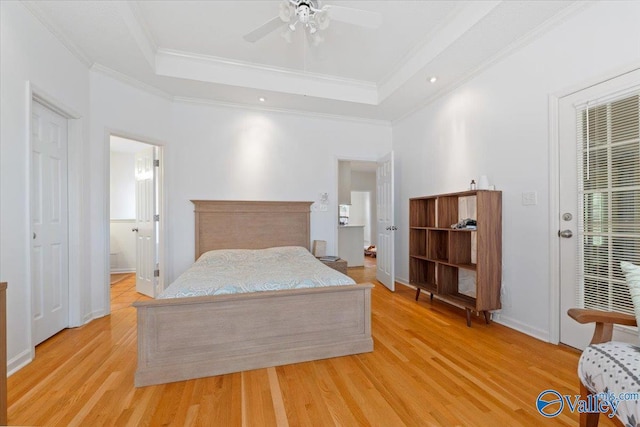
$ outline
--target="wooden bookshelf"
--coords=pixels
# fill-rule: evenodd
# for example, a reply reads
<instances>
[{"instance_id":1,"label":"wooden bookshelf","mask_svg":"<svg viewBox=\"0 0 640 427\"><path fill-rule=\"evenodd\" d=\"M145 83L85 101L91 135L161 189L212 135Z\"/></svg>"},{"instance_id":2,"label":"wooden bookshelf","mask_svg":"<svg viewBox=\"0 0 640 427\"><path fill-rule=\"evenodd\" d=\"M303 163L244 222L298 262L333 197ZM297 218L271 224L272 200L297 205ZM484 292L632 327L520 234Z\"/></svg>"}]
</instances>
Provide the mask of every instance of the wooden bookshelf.
<instances>
[{"instance_id":1,"label":"wooden bookshelf","mask_svg":"<svg viewBox=\"0 0 640 427\"><path fill-rule=\"evenodd\" d=\"M467 316L467 325L470 326L470 316L472 311L483 313L489 323L489 312L501 308L500 295L502 268L501 259L502 237L502 212L500 191L476 190L456 193L411 198L409 210L409 269L410 283L417 288L416 301L422 291L429 292L431 300L435 296L439 299L464 308ZM451 226L466 218L476 219L476 229L456 229ZM460 281L461 269L466 278L475 276L473 289L463 289ZM465 285L469 285L467 278Z\"/></svg>"}]
</instances>

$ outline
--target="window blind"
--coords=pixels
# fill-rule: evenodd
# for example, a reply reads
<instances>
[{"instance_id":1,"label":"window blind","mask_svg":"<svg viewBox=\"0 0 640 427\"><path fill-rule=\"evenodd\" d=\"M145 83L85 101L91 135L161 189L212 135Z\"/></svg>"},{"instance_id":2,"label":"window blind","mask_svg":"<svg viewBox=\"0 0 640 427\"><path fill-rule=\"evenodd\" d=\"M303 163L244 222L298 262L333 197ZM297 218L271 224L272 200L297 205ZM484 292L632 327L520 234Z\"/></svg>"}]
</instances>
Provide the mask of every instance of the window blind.
<instances>
[{"instance_id":1,"label":"window blind","mask_svg":"<svg viewBox=\"0 0 640 427\"><path fill-rule=\"evenodd\" d=\"M628 289L619 265L621 260L640 265L640 89L616 99L590 103L577 108L578 162L578 186L579 200L578 231L579 246L578 250L577 299L578 306L595 309L633 314L633 307Z\"/></svg>"}]
</instances>

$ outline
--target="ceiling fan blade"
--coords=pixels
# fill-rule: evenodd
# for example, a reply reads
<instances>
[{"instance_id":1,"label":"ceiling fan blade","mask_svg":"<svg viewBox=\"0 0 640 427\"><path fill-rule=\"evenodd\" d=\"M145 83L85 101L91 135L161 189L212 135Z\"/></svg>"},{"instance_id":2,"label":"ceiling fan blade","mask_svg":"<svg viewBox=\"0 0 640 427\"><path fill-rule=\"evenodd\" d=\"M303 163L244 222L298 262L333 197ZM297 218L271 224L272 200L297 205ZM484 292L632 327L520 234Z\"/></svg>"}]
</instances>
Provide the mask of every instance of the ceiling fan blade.
<instances>
[{"instance_id":1,"label":"ceiling fan blade","mask_svg":"<svg viewBox=\"0 0 640 427\"><path fill-rule=\"evenodd\" d=\"M330 19L333 20L355 25L374 29L380 27L382 20L382 15L377 12L332 5L327 5L322 8L328 13Z\"/></svg>"},{"instance_id":2,"label":"ceiling fan blade","mask_svg":"<svg viewBox=\"0 0 640 427\"><path fill-rule=\"evenodd\" d=\"M280 17L276 16L262 25L247 34L243 36L244 40L251 43L255 42L264 37L283 25L284 23Z\"/></svg>"}]
</instances>

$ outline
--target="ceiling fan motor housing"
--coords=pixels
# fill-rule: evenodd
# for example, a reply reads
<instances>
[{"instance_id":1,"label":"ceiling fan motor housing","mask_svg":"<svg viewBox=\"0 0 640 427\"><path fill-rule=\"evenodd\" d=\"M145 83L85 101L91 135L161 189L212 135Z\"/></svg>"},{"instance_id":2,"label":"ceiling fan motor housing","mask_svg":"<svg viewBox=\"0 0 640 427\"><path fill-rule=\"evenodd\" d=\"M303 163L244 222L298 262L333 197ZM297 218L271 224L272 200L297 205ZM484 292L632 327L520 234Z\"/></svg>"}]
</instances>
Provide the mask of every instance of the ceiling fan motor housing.
<instances>
[{"instance_id":1,"label":"ceiling fan motor housing","mask_svg":"<svg viewBox=\"0 0 640 427\"><path fill-rule=\"evenodd\" d=\"M297 9L296 12L299 18L300 22L304 24L308 24L311 13L309 6L305 4L300 4Z\"/></svg>"},{"instance_id":2,"label":"ceiling fan motor housing","mask_svg":"<svg viewBox=\"0 0 640 427\"><path fill-rule=\"evenodd\" d=\"M318 30L325 30L329 25L330 21L335 20L350 24L371 28L380 27L381 19L380 13L346 7L331 5L321 6L321 0L281 0L280 5L279 15L244 36L244 39L252 43L264 37L279 27L281 22L287 23L287 28L292 32L296 31L296 26L299 22L313 37L315 45L323 40L318 34ZM285 36L286 32L282 34L289 43L291 41L290 36Z\"/></svg>"}]
</instances>

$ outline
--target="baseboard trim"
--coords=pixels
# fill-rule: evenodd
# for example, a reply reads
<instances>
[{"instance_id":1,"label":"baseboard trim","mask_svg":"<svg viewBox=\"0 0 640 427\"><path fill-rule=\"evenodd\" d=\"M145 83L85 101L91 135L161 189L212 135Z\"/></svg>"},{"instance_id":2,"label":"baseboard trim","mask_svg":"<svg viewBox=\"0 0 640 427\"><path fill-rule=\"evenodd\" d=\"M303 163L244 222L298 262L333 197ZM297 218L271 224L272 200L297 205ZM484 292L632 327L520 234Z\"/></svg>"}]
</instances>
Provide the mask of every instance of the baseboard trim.
<instances>
[{"instance_id":1,"label":"baseboard trim","mask_svg":"<svg viewBox=\"0 0 640 427\"><path fill-rule=\"evenodd\" d=\"M33 361L33 357L32 350L28 349L18 355L9 360L7 364L7 376L10 376L24 367Z\"/></svg>"},{"instance_id":2,"label":"baseboard trim","mask_svg":"<svg viewBox=\"0 0 640 427\"><path fill-rule=\"evenodd\" d=\"M395 281L395 283L400 284L406 286L410 288L416 289L414 286L409 284L408 281L402 278L397 278L396 276Z\"/></svg>"},{"instance_id":3,"label":"baseboard trim","mask_svg":"<svg viewBox=\"0 0 640 427\"><path fill-rule=\"evenodd\" d=\"M545 342L550 342L550 336L548 331L547 331L532 327L519 321L504 315L500 312L492 312L492 320L497 323ZM405 282L401 279L396 279L396 283L406 286L413 289L418 289L415 287Z\"/></svg>"},{"instance_id":4,"label":"baseboard trim","mask_svg":"<svg viewBox=\"0 0 640 427\"><path fill-rule=\"evenodd\" d=\"M529 326L529 325L522 323L499 312L493 312L492 315L492 320L497 323L515 330L545 342L550 342L549 330L547 331Z\"/></svg>"},{"instance_id":5,"label":"baseboard trim","mask_svg":"<svg viewBox=\"0 0 640 427\"><path fill-rule=\"evenodd\" d=\"M95 317L93 317L93 313L89 313L82 317L82 323L79 325L73 327L78 327L86 325L86 324L95 319Z\"/></svg>"},{"instance_id":6,"label":"baseboard trim","mask_svg":"<svg viewBox=\"0 0 640 427\"><path fill-rule=\"evenodd\" d=\"M127 268L114 268L110 269L110 273L112 274L125 273L135 273L135 268L129 268L131 267Z\"/></svg>"},{"instance_id":7,"label":"baseboard trim","mask_svg":"<svg viewBox=\"0 0 640 427\"><path fill-rule=\"evenodd\" d=\"M87 323L96 319L98 319L106 316L110 313L108 313L103 309L99 310L98 310L91 313L91 317L87 322Z\"/></svg>"}]
</instances>

